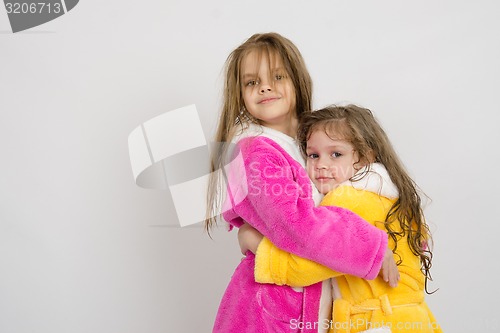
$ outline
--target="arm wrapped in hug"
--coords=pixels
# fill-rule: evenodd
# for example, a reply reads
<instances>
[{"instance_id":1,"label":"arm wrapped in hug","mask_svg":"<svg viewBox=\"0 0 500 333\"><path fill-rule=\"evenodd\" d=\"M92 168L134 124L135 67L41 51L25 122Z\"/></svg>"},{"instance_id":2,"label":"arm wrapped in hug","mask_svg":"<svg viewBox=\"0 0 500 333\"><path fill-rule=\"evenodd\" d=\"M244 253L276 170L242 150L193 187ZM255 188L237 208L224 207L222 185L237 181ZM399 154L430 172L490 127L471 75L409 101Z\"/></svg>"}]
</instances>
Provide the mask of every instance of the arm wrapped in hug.
<instances>
[{"instance_id":1,"label":"arm wrapped in hug","mask_svg":"<svg viewBox=\"0 0 500 333\"><path fill-rule=\"evenodd\" d=\"M238 144L243 163L244 178L241 169L234 167L227 170L228 182L228 195L232 204L224 208L224 218L233 225L240 226L243 220L249 223L282 250L316 262L336 271L372 280L378 274L387 246L387 236L385 232L369 224L351 211L337 207L316 207L311 197L310 181L302 167L272 140L262 137L242 139Z\"/></svg>"}]
</instances>

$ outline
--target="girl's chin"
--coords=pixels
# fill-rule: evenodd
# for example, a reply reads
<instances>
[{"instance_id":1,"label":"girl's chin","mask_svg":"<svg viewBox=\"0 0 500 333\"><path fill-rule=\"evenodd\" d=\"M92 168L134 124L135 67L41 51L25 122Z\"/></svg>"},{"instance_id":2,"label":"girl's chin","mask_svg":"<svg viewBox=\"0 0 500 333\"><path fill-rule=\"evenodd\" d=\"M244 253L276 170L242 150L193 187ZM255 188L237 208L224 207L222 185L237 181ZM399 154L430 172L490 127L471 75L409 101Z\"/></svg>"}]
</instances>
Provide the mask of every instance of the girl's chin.
<instances>
[{"instance_id":1,"label":"girl's chin","mask_svg":"<svg viewBox=\"0 0 500 333\"><path fill-rule=\"evenodd\" d=\"M318 187L318 191L322 194L325 195L338 187L338 185L334 185L330 184L326 185L327 184L318 184L317 189Z\"/></svg>"}]
</instances>

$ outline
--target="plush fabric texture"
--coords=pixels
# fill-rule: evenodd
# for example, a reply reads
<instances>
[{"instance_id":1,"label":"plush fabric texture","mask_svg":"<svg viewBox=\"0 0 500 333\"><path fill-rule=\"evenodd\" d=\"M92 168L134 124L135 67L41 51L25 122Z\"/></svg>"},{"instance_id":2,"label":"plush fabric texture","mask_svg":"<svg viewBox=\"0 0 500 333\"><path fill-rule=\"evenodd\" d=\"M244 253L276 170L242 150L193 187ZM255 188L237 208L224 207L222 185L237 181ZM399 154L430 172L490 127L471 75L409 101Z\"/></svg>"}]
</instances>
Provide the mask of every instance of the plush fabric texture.
<instances>
[{"instance_id":1,"label":"plush fabric texture","mask_svg":"<svg viewBox=\"0 0 500 333\"><path fill-rule=\"evenodd\" d=\"M339 296L333 301L333 323L328 330L318 329L318 332L361 332L370 328L389 326L393 333L424 332L442 332L424 300L424 276L420 270L419 258L411 252L406 237L399 240L395 260L401 259L402 263L398 266L401 276L401 280L396 288L392 288L380 277L370 281L355 276L343 274L317 263L283 251L264 238L257 250L255 276L257 282L294 286L307 286L332 277L337 290L332 293ZM387 213L394 202L395 198L389 199L383 195L392 196L397 192L384 167L380 164L372 167L371 181L358 185L364 189L357 189L350 182L343 184L326 195L321 205L333 205L351 210L381 230L385 230L383 222ZM393 222L393 229L401 230L398 222ZM394 248L394 243L390 238L389 249Z\"/></svg>"},{"instance_id":2,"label":"plush fabric texture","mask_svg":"<svg viewBox=\"0 0 500 333\"><path fill-rule=\"evenodd\" d=\"M243 158L246 176L245 180L240 178L241 170L229 170L228 181L230 190L228 197L241 197L239 193L244 192L243 187L249 190L246 196L234 206L225 209L223 216L225 220L236 226L241 226L244 220L251 225L282 249L316 261L335 270L369 279L375 278L379 271L386 248L381 246L387 242L387 233L368 224L356 214L346 209L331 206L316 207L311 197L311 183L304 169L275 142L264 137L242 139L239 144Z\"/></svg>"},{"instance_id":3,"label":"plush fabric texture","mask_svg":"<svg viewBox=\"0 0 500 333\"><path fill-rule=\"evenodd\" d=\"M316 207L311 197L311 183L302 165L293 158L278 144L267 136L242 138L238 143L239 150L234 154L241 154L243 162L242 168L231 168L227 170L228 182L228 197L224 206L223 218L234 226L239 227L245 221L254 227L280 247L290 252L321 263L333 269L366 278L373 279L378 274L387 245L387 237L386 233L370 225L350 211L336 207ZM316 329L304 329L298 324L306 319L311 321L318 318L321 283L315 284L298 292L290 287L256 283L254 279L255 257L249 253L236 269L221 301L215 322L213 332L231 333L236 332L314 332Z\"/></svg>"}]
</instances>

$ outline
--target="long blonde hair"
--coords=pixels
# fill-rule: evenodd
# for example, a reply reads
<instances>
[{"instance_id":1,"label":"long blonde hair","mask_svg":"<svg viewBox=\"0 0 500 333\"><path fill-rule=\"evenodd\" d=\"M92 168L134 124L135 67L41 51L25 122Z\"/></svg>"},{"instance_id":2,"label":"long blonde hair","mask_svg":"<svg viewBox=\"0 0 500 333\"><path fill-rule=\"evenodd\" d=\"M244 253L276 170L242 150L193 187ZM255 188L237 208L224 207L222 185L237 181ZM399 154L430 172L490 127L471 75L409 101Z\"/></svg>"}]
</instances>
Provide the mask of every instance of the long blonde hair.
<instances>
[{"instance_id":1,"label":"long blonde hair","mask_svg":"<svg viewBox=\"0 0 500 333\"><path fill-rule=\"evenodd\" d=\"M277 56L281 58L286 73L294 88L296 105L295 113L299 120L304 112L310 112L312 103L312 82L303 58L297 47L288 39L277 33L264 33L253 35L229 54L225 64L225 77L222 108L215 136L215 145L211 154L211 171L207 193L207 210L205 222L205 229L209 234L212 227L217 224L217 219L220 214L222 186L225 186L218 172L224 165L224 158L229 144L234 136L236 125L242 125L250 121L259 122L249 115L245 108L242 93L241 71L242 61L252 51L258 52L259 57L268 56L270 67L272 56Z\"/></svg>"},{"instance_id":2,"label":"long blonde hair","mask_svg":"<svg viewBox=\"0 0 500 333\"><path fill-rule=\"evenodd\" d=\"M399 197L387 214L384 224L389 236L394 240L395 246L392 252L396 253L398 240L406 236L408 244L413 254L419 257L421 265L421 270L425 276L425 284L427 292L427 281L432 280L430 269L432 265L431 234L424 217L421 205L420 191L415 183L410 177L396 153L385 132L374 117L370 110L353 105L345 106L330 106L307 114L303 116L299 126L297 138L302 152L306 157L307 140L314 131L323 130L329 135L334 134L336 138L341 138L351 143L358 154L359 160L355 164L361 161L378 162L384 165L388 172L392 181L399 191ZM402 231L395 231L392 224L398 220ZM357 178L352 181L361 179Z\"/></svg>"}]
</instances>

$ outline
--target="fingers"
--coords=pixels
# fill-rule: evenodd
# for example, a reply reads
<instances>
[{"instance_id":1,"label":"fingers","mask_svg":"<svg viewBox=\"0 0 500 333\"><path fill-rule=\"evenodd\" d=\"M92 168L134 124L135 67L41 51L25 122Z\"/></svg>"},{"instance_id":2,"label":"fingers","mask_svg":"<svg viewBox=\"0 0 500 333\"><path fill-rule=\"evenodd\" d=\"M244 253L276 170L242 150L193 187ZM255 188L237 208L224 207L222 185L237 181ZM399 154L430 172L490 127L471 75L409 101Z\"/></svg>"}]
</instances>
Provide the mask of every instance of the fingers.
<instances>
[{"instance_id":1,"label":"fingers","mask_svg":"<svg viewBox=\"0 0 500 333\"><path fill-rule=\"evenodd\" d=\"M388 282L391 287L397 287L398 283L400 279L400 275L398 270L397 269L397 265L394 270L394 268L389 270L388 277Z\"/></svg>"},{"instance_id":2,"label":"fingers","mask_svg":"<svg viewBox=\"0 0 500 333\"><path fill-rule=\"evenodd\" d=\"M386 276L385 281L388 282L391 287L397 287L400 278L400 274L396 264L393 258L392 257L392 261L391 261L387 264L388 266L385 273Z\"/></svg>"},{"instance_id":3,"label":"fingers","mask_svg":"<svg viewBox=\"0 0 500 333\"><path fill-rule=\"evenodd\" d=\"M400 274L392 253L393 252L388 249L386 252L382 265L380 274L384 281L388 283L392 288L397 287L398 283L400 279Z\"/></svg>"},{"instance_id":4,"label":"fingers","mask_svg":"<svg viewBox=\"0 0 500 333\"><path fill-rule=\"evenodd\" d=\"M382 266L382 277L385 282L389 282L389 262L388 260L384 260Z\"/></svg>"},{"instance_id":5,"label":"fingers","mask_svg":"<svg viewBox=\"0 0 500 333\"><path fill-rule=\"evenodd\" d=\"M249 229L247 228L249 227L246 223L240 227L238 231L238 241L240 246L240 250L243 255L245 256L247 251L248 251L247 239L245 236L245 234L247 234Z\"/></svg>"}]
</instances>

